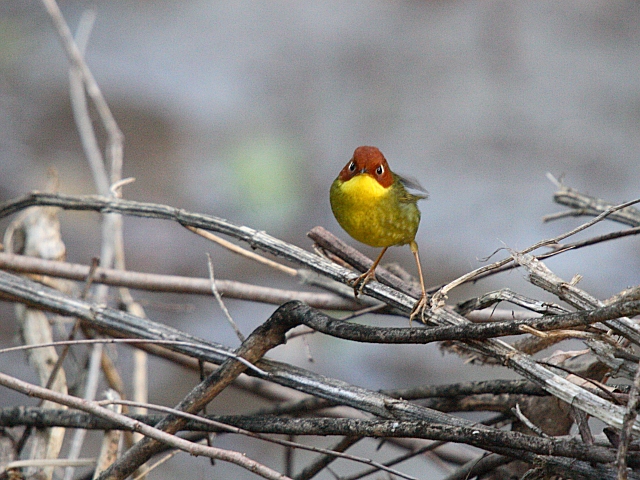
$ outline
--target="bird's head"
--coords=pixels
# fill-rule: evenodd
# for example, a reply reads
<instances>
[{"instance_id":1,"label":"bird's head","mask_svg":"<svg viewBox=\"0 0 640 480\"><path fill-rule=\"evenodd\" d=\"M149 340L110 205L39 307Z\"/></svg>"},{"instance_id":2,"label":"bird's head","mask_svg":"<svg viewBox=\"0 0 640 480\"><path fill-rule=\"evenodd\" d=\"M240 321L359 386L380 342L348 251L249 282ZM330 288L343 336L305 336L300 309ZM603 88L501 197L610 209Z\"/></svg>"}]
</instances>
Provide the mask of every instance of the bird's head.
<instances>
[{"instance_id":1,"label":"bird's head","mask_svg":"<svg viewBox=\"0 0 640 480\"><path fill-rule=\"evenodd\" d=\"M385 158L378 148L370 146L361 146L355 149L352 159L344 167L339 174L339 178L342 182L346 182L358 175L368 175L375 179L380 185L386 188L392 185L393 181L393 176Z\"/></svg>"}]
</instances>

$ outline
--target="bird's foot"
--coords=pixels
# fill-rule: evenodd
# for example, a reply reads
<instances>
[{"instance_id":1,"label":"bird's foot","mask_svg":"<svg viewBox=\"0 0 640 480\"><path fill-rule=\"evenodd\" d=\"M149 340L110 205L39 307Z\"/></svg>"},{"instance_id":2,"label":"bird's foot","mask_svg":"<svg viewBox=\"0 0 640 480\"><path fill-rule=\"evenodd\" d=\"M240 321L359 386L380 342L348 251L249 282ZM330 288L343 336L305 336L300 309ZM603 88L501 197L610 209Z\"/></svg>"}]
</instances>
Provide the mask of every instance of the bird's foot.
<instances>
[{"instance_id":1,"label":"bird's foot","mask_svg":"<svg viewBox=\"0 0 640 480\"><path fill-rule=\"evenodd\" d=\"M373 270L369 270L363 274L347 282L349 285L353 287L354 291L354 296L357 298L359 294L361 294L365 285L372 280L376 280L375 274Z\"/></svg>"},{"instance_id":2,"label":"bird's foot","mask_svg":"<svg viewBox=\"0 0 640 480\"><path fill-rule=\"evenodd\" d=\"M426 293L423 293L412 309L410 315L410 326L413 319L418 316L423 323L426 323L425 312L429 304Z\"/></svg>"}]
</instances>

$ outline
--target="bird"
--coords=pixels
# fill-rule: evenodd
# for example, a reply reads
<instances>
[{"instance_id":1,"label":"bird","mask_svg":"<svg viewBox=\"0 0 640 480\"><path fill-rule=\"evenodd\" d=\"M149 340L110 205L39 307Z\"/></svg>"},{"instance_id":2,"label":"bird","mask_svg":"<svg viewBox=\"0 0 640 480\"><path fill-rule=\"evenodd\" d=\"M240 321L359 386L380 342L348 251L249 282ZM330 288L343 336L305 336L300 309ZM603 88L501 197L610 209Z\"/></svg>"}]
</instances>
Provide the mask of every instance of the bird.
<instances>
[{"instance_id":1,"label":"bird","mask_svg":"<svg viewBox=\"0 0 640 480\"><path fill-rule=\"evenodd\" d=\"M354 239L372 247L382 247L382 251L369 269L363 274L347 282L354 287L354 295L357 297L367 283L375 278L375 270L389 247L396 246L409 245L416 262L421 286L421 296L414 306L410 315L410 320L426 307L427 299L418 248L415 238L419 226L421 215L417 202L428 197L427 192L416 182L392 172L385 157L377 147L369 146L360 146L355 149L353 156L347 163L333 182L330 189L330 202L332 211L339 225ZM407 188L420 191L422 193L410 193Z\"/></svg>"}]
</instances>

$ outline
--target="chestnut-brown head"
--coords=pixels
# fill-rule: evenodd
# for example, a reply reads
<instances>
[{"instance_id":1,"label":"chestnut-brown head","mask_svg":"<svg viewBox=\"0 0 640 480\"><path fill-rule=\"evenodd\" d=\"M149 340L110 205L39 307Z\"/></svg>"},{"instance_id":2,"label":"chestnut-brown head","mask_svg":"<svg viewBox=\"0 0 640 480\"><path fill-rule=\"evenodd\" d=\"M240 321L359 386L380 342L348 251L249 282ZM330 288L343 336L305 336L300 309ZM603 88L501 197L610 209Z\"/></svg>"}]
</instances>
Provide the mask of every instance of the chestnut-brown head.
<instances>
[{"instance_id":1,"label":"chestnut-brown head","mask_svg":"<svg viewBox=\"0 0 640 480\"><path fill-rule=\"evenodd\" d=\"M380 185L386 188L391 186L393 182L393 176L385 158L378 148L370 146L361 146L355 149L352 159L347 164L341 171L338 178L344 183L357 175L367 174L374 178Z\"/></svg>"}]
</instances>

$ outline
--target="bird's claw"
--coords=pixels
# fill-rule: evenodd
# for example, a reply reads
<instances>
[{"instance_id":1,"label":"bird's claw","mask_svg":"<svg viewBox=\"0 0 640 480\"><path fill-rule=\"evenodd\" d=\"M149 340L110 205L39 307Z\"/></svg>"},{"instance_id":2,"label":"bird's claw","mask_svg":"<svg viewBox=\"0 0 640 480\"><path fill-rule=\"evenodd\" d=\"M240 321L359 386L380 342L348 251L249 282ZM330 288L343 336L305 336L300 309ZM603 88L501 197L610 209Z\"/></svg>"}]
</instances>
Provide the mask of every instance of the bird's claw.
<instances>
[{"instance_id":1,"label":"bird's claw","mask_svg":"<svg viewBox=\"0 0 640 480\"><path fill-rule=\"evenodd\" d=\"M376 279L374 272L369 271L353 279L347 281L348 285L354 288L354 295L356 299L360 293L361 294L365 285L370 281Z\"/></svg>"},{"instance_id":2,"label":"bird's claw","mask_svg":"<svg viewBox=\"0 0 640 480\"><path fill-rule=\"evenodd\" d=\"M422 294L420 298L416 303L412 309L410 315L410 325L414 317L419 315L422 322L426 324L425 312L429 304L426 294Z\"/></svg>"}]
</instances>

